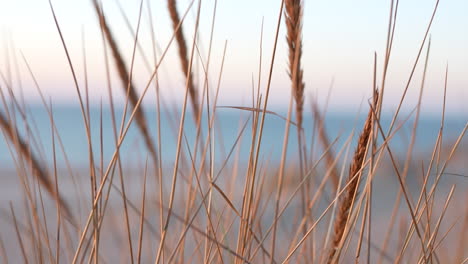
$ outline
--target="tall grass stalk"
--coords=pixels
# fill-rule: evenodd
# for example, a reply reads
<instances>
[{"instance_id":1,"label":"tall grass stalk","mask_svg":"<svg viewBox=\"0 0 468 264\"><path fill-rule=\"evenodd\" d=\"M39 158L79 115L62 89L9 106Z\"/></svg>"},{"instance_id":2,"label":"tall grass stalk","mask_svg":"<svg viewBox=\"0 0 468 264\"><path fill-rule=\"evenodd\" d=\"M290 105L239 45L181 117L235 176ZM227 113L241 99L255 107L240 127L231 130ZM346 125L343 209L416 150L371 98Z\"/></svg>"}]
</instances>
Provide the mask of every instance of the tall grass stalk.
<instances>
[{"instance_id":1,"label":"tall grass stalk","mask_svg":"<svg viewBox=\"0 0 468 264\"><path fill-rule=\"evenodd\" d=\"M102 46L103 74L107 97L94 104L92 100L94 71L92 29L82 26L80 42L68 41L69 34L50 0L50 15L81 113L79 127L83 137L75 142L85 149L81 154L67 148L69 137L63 137L61 106L44 92L32 62L20 51L22 61L17 62L15 45L9 34L6 40L0 71L0 130L12 162L0 171L0 227L0 263L57 263L202 263L452 263L465 261L468 208L462 203L466 187L464 180L465 140L468 123L459 116L455 119L446 112L451 100L448 62L441 87L441 113L432 128L423 123L426 86L434 77L431 71L430 50L436 38L429 37L440 2L436 0L402 86L402 93L394 109L390 105L388 89L393 88L393 60L400 27L404 26L399 0L389 1L389 11L382 52L369 50L369 59L373 54L373 69L365 115L356 110L354 124L341 130L331 124L327 104L338 96L330 92L326 100L320 101L307 90L322 89L307 76L316 72L308 65L321 63L319 58L310 57L309 28L302 28L309 15L303 0L277 0L278 15L273 22L267 17L261 20L254 59L259 65L242 64L256 72L246 78L251 91L243 104L235 102L224 106L223 98L236 91L226 91L225 72L244 50L218 38L224 16L217 14L227 6L223 1L188 1L184 13L178 11L184 1L168 0L162 8L154 1L140 0L133 17L122 0L116 3L117 15L123 22L124 32L118 30L109 3L97 0L89 1ZM170 82L176 74L160 70L180 65L184 78L183 102L171 102L163 91L171 87ZM271 101L276 86L289 97L282 100L289 107L284 111L275 110ZM27 76L40 98L40 106L31 105L23 93L27 83ZM127 51L118 40L126 33L133 45ZM11 197L10 174L17 182L20 190ZM286 74L276 63L282 51L285 55ZM410 90L418 80L417 99L410 101ZM194 24L190 38L183 34L190 22ZM434 128L433 141L427 140L425 133ZM80 63L74 60L74 50L78 47ZM123 93L124 103L117 101L117 92ZM177 48L175 56L168 55L171 48ZM186 121L192 113L195 125ZM318 35L311 47L323 40ZM271 56L265 61L265 46ZM286 85L276 80L288 77ZM279 40L282 36L287 40L282 47ZM319 13L320 4L310 7ZM449 127L457 121L459 130ZM42 120L38 110L46 110ZM243 23L242 16L232 23ZM168 29L160 27L166 19ZM153 92L153 100L144 100ZM166 40L163 30L171 33ZM240 39L251 46L250 39ZM148 76L137 73L141 68ZM135 84L144 83L140 90Z\"/></svg>"}]
</instances>

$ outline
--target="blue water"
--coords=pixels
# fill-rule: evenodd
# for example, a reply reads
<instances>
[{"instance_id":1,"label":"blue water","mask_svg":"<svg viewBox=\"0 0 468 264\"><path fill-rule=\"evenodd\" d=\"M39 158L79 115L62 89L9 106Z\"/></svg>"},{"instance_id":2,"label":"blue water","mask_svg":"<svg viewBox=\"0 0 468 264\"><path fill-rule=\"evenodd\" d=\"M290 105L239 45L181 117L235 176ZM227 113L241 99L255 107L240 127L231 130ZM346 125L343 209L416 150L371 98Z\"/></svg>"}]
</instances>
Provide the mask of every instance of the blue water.
<instances>
[{"instance_id":1,"label":"blue water","mask_svg":"<svg viewBox=\"0 0 468 264\"><path fill-rule=\"evenodd\" d=\"M251 113L243 110L224 108L218 108L214 131L216 159L220 163L224 161L235 142L243 125L247 122L243 135L239 143L241 161L247 160L251 144L252 126ZM79 106L61 106L53 107L53 118L68 159L72 166L78 167L87 166L88 162L88 143L83 119ZM34 152L50 165L53 159L52 137L50 117L44 107L39 105L31 105L26 112L26 123L22 120L20 115L16 114L17 126L23 136L31 140ZM99 107L90 107L91 127L91 133L94 155L98 161L101 157L101 126L100 121L102 117L102 145L104 162L108 161L115 150L115 142L111 116L111 112L108 106L103 106L102 115ZM363 110L361 114L337 112L328 113L325 118L325 126L330 142L337 138L338 139L333 148L337 152L343 147L346 140L355 128L352 144L357 141L358 134L363 125L366 114ZM261 158L275 162L280 160L286 121L269 113L266 117L262 141ZM162 157L164 164L170 164L175 158L178 127L181 113L172 111L163 111L161 117ZM416 143L416 152L423 153L432 150L440 127L440 117L422 115L420 119L417 132ZM137 127L134 123L130 129L121 148L122 157L130 163L146 159L147 152ZM410 141L414 118L413 114L391 141L392 150L398 154L404 154ZM459 116L449 115L445 119L444 142L453 142L459 135L468 120ZM191 113L187 112L184 132L186 137L182 151L186 153L193 152L193 147L196 131ZM0 140L0 165L4 168L14 168L14 163L10 152L3 136ZM293 159L297 157L297 131L295 126L291 126L288 153L288 157ZM310 113L306 113L304 119L304 128L307 143L309 147L313 136L314 119ZM147 110L146 115L154 142L157 143L157 125L156 112ZM65 158L56 137L56 149L58 165L63 167L65 163ZM392 116L388 114L382 116L382 124L385 132L388 127ZM120 126L123 109L116 109L117 130ZM203 122L203 137L207 137L207 114L205 111ZM397 125L407 118L408 114L401 114ZM286 117L286 113L279 110L278 114Z\"/></svg>"}]
</instances>

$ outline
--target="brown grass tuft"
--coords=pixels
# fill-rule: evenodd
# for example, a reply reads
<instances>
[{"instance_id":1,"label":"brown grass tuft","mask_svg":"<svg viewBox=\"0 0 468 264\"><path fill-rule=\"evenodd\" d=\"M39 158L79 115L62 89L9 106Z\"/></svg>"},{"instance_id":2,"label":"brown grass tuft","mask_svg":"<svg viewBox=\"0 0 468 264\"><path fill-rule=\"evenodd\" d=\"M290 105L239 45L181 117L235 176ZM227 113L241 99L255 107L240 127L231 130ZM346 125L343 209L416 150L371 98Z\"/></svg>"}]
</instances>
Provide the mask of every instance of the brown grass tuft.
<instances>
[{"instance_id":1,"label":"brown grass tuft","mask_svg":"<svg viewBox=\"0 0 468 264\"><path fill-rule=\"evenodd\" d=\"M346 227L348 223L349 214L358 188L358 184L362 173L362 168L367 151L367 146L372 133L373 121L373 110L374 109L370 109L357 145L349 171L348 179L346 185L347 189L340 198L337 215L334 224L334 232L329 252L327 263L333 263L338 248L341 242ZM378 93L376 90L374 96L374 103L373 108L377 105Z\"/></svg>"},{"instance_id":2,"label":"brown grass tuft","mask_svg":"<svg viewBox=\"0 0 468 264\"><path fill-rule=\"evenodd\" d=\"M177 30L180 23L180 17L177 10L176 4L176 0L168 0L168 8L173 25L174 30L178 46L178 51L182 69L184 74L188 80L188 89L193 109L194 118L198 125L200 119L199 114L200 106L198 101L197 92L193 80L192 72L189 72L189 66L188 51L185 39L183 32L181 28Z\"/></svg>"},{"instance_id":3,"label":"brown grass tuft","mask_svg":"<svg viewBox=\"0 0 468 264\"><path fill-rule=\"evenodd\" d=\"M304 89L305 85L303 81L303 71L301 67L302 45L302 38L301 34L302 28L302 17L303 11L302 4L302 0L287 0L285 3L285 13L287 30L287 34L286 38L289 50L289 66L288 73L292 83L292 89L296 104L296 117L299 128L302 128L304 97Z\"/></svg>"},{"instance_id":4,"label":"brown grass tuft","mask_svg":"<svg viewBox=\"0 0 468 264\"><path fill-rule=\"evenodd\" d=\"M60 195L56 190L55 186L50 180L46 171L40 164L38 160L31 151L30 147L26 143L22 138L18 132L15 126L10 122L7 119L1 112L0 115L0 127L6 137L15 147L17 152L25 162L31 166L32 174L37 178L39 182L53 198L55 200L60 203L60 207L65 211L65 215L70 222L73 223L72 215L70 210L64 199Z\"/></svg>"},{"instance_id":5,"label":"brown grass tuft","mask_svg":"<svg viewBox=\"0 0 468 264\"><path fill-rule=\"evenodd\" d=\"M125 62L120 52L116 42L114 38L110 28L107 23L104 15L98 4L97 0L93 0L93 4L94 8L99 20L101 28L103 31L112 53L119 76L121 80L124 91L128 96L128 100L133 107L135 107L139 99L139 97L129 75ZM145 143L153 158L155 162L157 159L156 149L147 126L146 118L142 109L141 106L136 110L135 116L136 122L145 141Z\"/></svg>"}]
</instances>

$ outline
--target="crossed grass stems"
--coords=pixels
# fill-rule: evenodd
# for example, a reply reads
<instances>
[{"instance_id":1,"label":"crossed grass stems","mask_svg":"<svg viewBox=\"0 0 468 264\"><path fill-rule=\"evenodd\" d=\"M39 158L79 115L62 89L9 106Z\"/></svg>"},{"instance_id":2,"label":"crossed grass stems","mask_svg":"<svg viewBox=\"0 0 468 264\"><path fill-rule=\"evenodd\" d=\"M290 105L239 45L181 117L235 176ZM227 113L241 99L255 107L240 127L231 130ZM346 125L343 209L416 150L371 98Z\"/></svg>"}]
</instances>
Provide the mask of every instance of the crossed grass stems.
<instances>
[{"instance_id":1,"label":"crossed grass stems","mask_svg":"<svg viewBox=\"0 0 468 264\"><path fill-rule=\"evenodd\" d=\"M143 253L145 228L157 242L151 249L154 263L187 262L283 263L298 262L334 263L344 261L344 255L369 263L373 254L380 264L385 260L398 263L409 257L419 263L432 263L440 260L437 250L453 226L445 234L440 234L440 227L456 187L451 189L437 218L434 211L435 193L440 179L466 132L466 124L444 161L441 152L445 113L448 67L446 71L441 125L428 167L423 170L423 182L416 204L408 192L406 181L411 163L430 51L429 31L438 8L439 0L435 5L399 104L387 131L383 130L380 120L387 74L395 32L399 2L391 1L387 37L380 85L377 84L377 54L375 54L372 92L367 118L358 138L356 149L349 163L349 171L345 174L346 162L339 166L340 156L347 158L352 134L336 155L333 150L338 139L330 141L324 126L324 113L312 98L311 107L316 126L314 132L322 148L322 154L315 159L312 147L307 149L303 126L305 87L301 63L302 41L303 1L297 0L283 0L281 4L265 90L261 93L261 76L263 60L263 21L260 37L260 53L257 88L252 84L252 107L229 107L249 111L252 116L244 123L219 170L215 172L215 131L217 104L227 46L226 41L216 87L208 85L217 6L214 1L207 59L202 64L202 78L195 83L194 64L196 59L203 61L198 41L201 1L191 1L181 17L174 0L168 0L167 4L173 28L173 35L163 50L158 50L150 1L141 1L136 29L131 24L119 3L120 11L134 40L130 68L126 64L100 2L91 0L101 28L115 150L106 168L102 156L102 105L101 110L101 146L97 147L92 144L87 78L85 41L83 36L83 55L85 83L84 96L57 17L50 1L50 8L71 72L80 106L88 142L91 200L88 217L83 221L61 195L56 160L56 143L65 158L74 186L78 189L73 171L54 121L52 103L46 100L26 58L22 57L50 118L54 162L52 171L34 150L36 139L27 121L27 106L15 94L10 76L1 73L5 86L0 90L4 111L0 115L0 125L12 156L16 155L15 165L24 190L28 219L26 224L16 217L14 206L10 204L9 220L14 226L23 261L59 263L62 258L77 263L105 262L106 256L100 250L105 215L112 189L121 196L126 242L125 256L132 263L146 262ZM176 151L169 193L164 194L164 181L170 177L162 168L161 110L165 103L159 92L159 69L171 45L177 45L181 68L186 81L181 117L168 116L168 120L179 121ZM372 184L384 154L388 155L400 187L383 245L373 244L371 234ZM132 202L126 195L123 166L120 148L134 119L149 154L144 165L141 205ZM286 27L286 41L288 49L288 74L291 81L289 109L285 118L267 109L280 29L284 19ZM264 124L267 115L278 115L286 121L280 166L276 173L268 173L268 164L262 164L260 159ZM423 55L424 46L426 50L419 100L414 110L404 121L397 125L398 116L417 67ZM414 113L415 120L403 170L388 143ZM235 183L241 170L237 147L251 121L250 148L242 195L236 195ZM126 98L120 126L115 115L108 51L111 55ZM295 216L294 235L285 249L283 239L279 243L277 230L285 211L298 199L299 205ZM398 239L401 244L394 255L388 249L402 197L405 201L410 221ZM156 90L157 140L153 141L142 105L145 94L152 88ZM158 216L159 227L148 217L147 176L152 163L158 186L158 198L152 201ZM142 55L145 66L151 76L142 92L138 93L132 80L136 54ZM147 11L153 49L151 62L138 41L143 10ZM56 201L56 234L48 228L42 194L43 189ZM298 162L288 165L287 152L291 125L297 129ZM196 127L196 137L193 147L185 136L185 120L189 101ZM183 32L183 23L190 9L196 9L197 14L191 43L187 42ZM180 207L186 210L181 213L175 211L177 180L184 180L187 187L186 199ZM217 181L221 175L230 173L225 170L234 155L232 178L224 189ZM31 133L23 137L17 128L17 111ZM268 205L274 207L274 215L266 229L262 219ZM324 199L328 204L320 214L313 210ZM296 175L298 181L291 186L286 181L287 175ZM8 262L3 240L0 239L1 256ZM433 184L429 186L429 176L434 167L437 171ZM455 258L463 261L463 240ZM315 229L320 223L328 227L323 235ZM267 191L264 186L268 180L277 186ZM354 255L349 250L353 235L356 250ZM214 195L221 197L222 208L216 208L220 201L214 201ZM132 232L132 225L138 222L138 233ZM293 173L285 171L293 166L299 166ZM115 173L119 175L120 185L114 182ZM34 250L27 254L27 241ZM203 226L196 224L201 213L205 220L198 220ZM286 187L290 189L288 198L284 197ZM207 124L201 123L205 111ZM319 168L322 161L325 165L322 173ZM409 248L419 250L409 255ZM5 87L11 100L8 104ZM278 243L284 249L278 253ZM95 157L100 150L101 160ZM28 178L28 170L34 177Z\"/></svg>"}]
</instances>

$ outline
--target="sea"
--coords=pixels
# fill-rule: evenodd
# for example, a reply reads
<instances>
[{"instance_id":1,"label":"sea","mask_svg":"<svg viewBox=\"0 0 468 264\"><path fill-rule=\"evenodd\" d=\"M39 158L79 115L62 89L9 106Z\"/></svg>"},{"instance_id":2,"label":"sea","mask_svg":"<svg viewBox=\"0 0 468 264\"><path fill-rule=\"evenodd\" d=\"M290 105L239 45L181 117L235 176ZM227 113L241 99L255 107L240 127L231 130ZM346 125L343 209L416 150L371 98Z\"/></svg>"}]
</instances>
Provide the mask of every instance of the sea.
<instances>
[{"instance_id":1,"label":"sea","mask_svg":"<svg viewBox=\"0 0 468 264\"><path fill-rule=\"evenodd\" d=\"M23 113L16 112L12 119L16 120L16 126L22 136L29 142L33 152L45 162L51 164L55 158L58 167L64 167L68 161L72 167L87 167L89 163L89 142L84 119L80 107L62 105L53 107L53 127L51 123L51 117L45 107L38 105L32 105ZM223 162L234 146L242 162L247 160L252 140L253 123L252 112L248 109L223 107L216 109L212 130L208 130L208 112L203 113L201 137L206 141L210 135L216 162ZM108 106L93 106L84 110L89 113L90 135L94 157L108 161L116 150L116 133L120 131L124 109L114 109L115 123L113 123L112 112ZM339 151L349 143L354 146L362 129L367 114L364 110L359 114L341 111L330 111L324 115L323 126L334 151ZM175 158L181 113L179 109L160 111L160 130L158 130L158 114L154 110L145 112L150 133L156 146L160 135L161 158L164 164L171 165ZM266 114L262 136L260 157L277 163L281 158L286 125L287 113L281 110L273 111ZM421 114L416 130L414 154L422 154L432 151L441 127L441 116ZM410 113L400 113L394 125L393 131L397 131L389 140L392 151L400 155L406 154L410 143L415 121L415 112ZM123 157L128 157L130 163L136 159L145 159L148 153L138 127L133 121L126 134L120 150ZM468 121L468 116L460 114L447 114L443 124L443 145L453 144L463 130ZM312 114L305 112L303 124L305 146L320 151L317 133L317 123ZM183 133L182 152L193 151L197 131L192 113L187 111ZM16 153L3 135L0 139L0 167L14 169ZM287 157L297 158L298 149L297 136L297 128L292 115L290 125ZM393 117L392 113L382 114L380 123L382 130L387 133ZM131 113L127 111L124 128L127 124ZM466 146L468 139L462 139L460 146ZM212 110L209 114L211 120L213 116Z\"/></svg>"}]
</instances>

